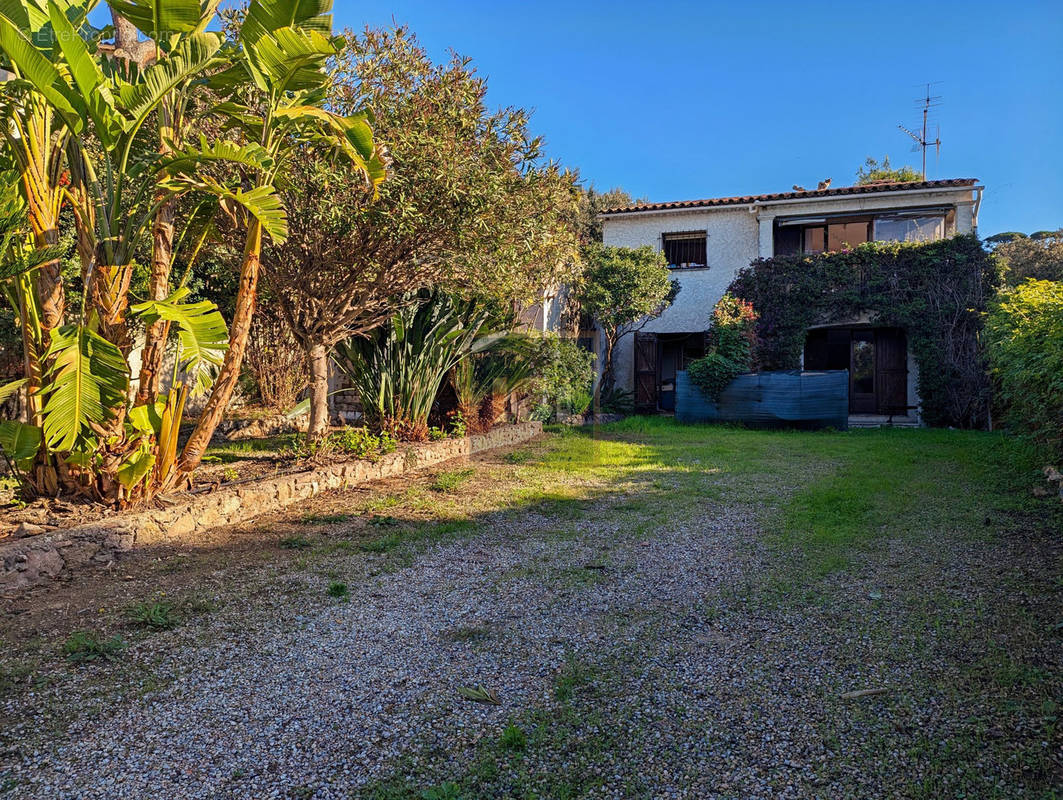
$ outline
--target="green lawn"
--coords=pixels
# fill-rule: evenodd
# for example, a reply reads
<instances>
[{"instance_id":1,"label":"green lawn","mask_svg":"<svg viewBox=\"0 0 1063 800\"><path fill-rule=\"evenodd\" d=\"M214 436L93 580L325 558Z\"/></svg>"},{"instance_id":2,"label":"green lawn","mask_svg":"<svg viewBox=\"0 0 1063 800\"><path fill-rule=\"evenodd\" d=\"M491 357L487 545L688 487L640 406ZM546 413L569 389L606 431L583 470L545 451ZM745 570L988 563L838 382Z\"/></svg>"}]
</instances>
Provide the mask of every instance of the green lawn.
<instances>
[{"instance_id":1,"label":"green lawn","mask_svg":"<svg viewBox=\"0 0 1063 800\"><path fill-rule=\"evenodd\" d=\"M557 429L547 443L514 451L505 460L518 467L507 490L479 490L482 508L545 511L559 524L549 534L561 543L579 537L571 531L590 518L618 529L617 537L647 538L710 505L747 507L760 523L761 535L744 544L760 554L762 570L704 603L703 617L723 630L740 630L760 614L774 615L806 647L825 647L835 668L858 674L884 663L911 680L882 698L853 702L815 694L817 742L834 755L818 774L829 795L864 796L868 785L894 797L1058 797L1063 683L1056 658L1061 652L1063 580L1058 544L1063 518L1058 500L1033 496L1043 462L1034 450L1003 434L942 430L868 430L815 433L681 425L664 418L632 418L596 431ZM662 643L647 641L647 652L615 653L587 664L574 659L558 674L553 703L515 716L497 737L485 737L462 772L447 772L425 754L412 754L395 778L367 788L364 797L593 797L618 752L637 752L639 728L625 712L626 675ZM601 573L574 575L529 568L528 573L579 590L602 580ZM654 783L632 774L622 796L653 797ZM751 656L750 666L787 652L789 643L770 643ZM769 704L776 687L768 681L755 701ZM401 551L401 536L391 533L390 546ZM414 535L432 540L430 523ZM863 788L845 775L863 773ZM924 712L926 703L941 704L931 716ZM818 791L806 784L798 797ZM402 500L389 512L402 516Z\"/></svg>"},{"instance_id":2,"label":"green lawn","mask_svg":"<svg viewBox=\"0 0 1063 800\"><path fill-rule=\"evenodd\" d=\"M326 493L284 515L248 523L236 537L237 551L187 549L101 575L70 621L106 644L119 634L130 646L94 660L89 672L64 655L66 617L34 628L50 631L0 655L0 698L11 708L32 707L58 737L76 717L101 720L152 693L203 662L201 648L225 647L263 675L278 667L245 641L293 636L312 649L318 642L291 614L339 625L372 597L410 603L404 592L444 565L445 586L417 596L425 622L411 641L424 643L456 672L419 674L438 705L432 713L404 703L404 690L382 684L382 724L414 720L402 757L377 764L369 784L349 788L350 796L376 800L450 800L678 796L951 797L1060 799L1063 780L1063 503L1036 494L1044 457L1007 435L945 430L759 431L636 417L596 429L555 428L524 446L351 490ZM465 683L500 689L501 706L483 706L456 692ZM287 445L284 439L226 447L217 454L235 460ZM416 675L430 657L396 643L395 661ZM341 672L359 673L358 659L340 648L330 654ZM306 742L307 747L342 750L342 738ZM478 614L454 619L454 604L476 605ZM150 638L149 657L168 665L161 676L140 650ZM240 773L260 765L240 765L229 788L241 797ZM507 672L532 689L506 689ZM844 694L863 688L877 693L853 699ZM127 736L104 725L100 736Z\"/></svg>"}]
</instances>

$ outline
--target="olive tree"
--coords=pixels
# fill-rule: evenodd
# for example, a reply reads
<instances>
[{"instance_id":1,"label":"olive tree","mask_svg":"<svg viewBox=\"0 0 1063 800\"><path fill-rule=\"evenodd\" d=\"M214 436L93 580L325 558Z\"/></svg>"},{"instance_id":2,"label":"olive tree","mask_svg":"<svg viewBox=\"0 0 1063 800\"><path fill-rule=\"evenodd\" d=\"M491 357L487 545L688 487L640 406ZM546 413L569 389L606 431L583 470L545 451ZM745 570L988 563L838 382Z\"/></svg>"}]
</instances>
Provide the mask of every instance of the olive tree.
<instances>
[{"instance_id":1,"label":"olive tree","mask_svg":"<svg viewBox=\"0 0 1063 800\"><path fill-rule=\"evenodd\" d=\"M579 299L582 310L593 317L605 338L601 377L598 388L599 396L611 392L615 385L613 358L616 346L623 337L642 328L651 320L658 317L671 305L679 291L679 282L670 278L667 262L663 254L649 246L634 248L602 246L589 246L584 249L585 271Z\"/></svg>"}]
</instances>

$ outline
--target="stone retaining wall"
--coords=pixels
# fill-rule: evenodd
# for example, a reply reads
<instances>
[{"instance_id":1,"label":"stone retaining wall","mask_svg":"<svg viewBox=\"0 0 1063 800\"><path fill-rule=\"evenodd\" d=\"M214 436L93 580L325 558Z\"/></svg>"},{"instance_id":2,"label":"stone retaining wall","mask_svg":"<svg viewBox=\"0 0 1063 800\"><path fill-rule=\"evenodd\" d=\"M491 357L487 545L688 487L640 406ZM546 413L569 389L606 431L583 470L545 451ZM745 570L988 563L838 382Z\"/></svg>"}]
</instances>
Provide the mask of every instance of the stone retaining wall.
<instances>
[{"instance_id":1,"label":"stone retaining wall","mask_svg":"<svg viewBox=\"0 0 1063 800\"><path fill-rule=\"evenodd\" d=\"M378 479L395 476L455 458L522 442L542 432L542 425L537 421L499 427L485 434L413 445L381 457L375 462L353 460L296 473L268 478L202 495L188 495L186 500L168 507L110 517L99 521L0 544L0 593L7 595L56 579L65 572L85 566L111 564L121 552L152 543L174 543L191 538L194 534L280 509L328 490L341 489Z\"/></svg>"}]
</instances>

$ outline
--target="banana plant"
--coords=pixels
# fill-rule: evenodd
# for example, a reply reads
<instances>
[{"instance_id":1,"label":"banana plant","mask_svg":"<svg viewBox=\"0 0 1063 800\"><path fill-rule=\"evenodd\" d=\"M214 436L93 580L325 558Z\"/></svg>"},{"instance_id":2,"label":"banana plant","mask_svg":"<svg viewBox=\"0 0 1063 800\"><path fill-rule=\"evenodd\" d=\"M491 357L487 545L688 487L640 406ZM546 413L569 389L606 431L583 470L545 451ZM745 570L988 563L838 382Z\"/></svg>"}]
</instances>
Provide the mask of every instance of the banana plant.
<instances>
[{"instance_id":1,"label":"banana plant","mask_svg":"<svg viewBox=\"0 0 1063 800\"><path fill-rule=\"evenodd\" d=\"M338 52L338 40L332 39L331 0L251 0L235 43L239 51L231 66L210 79L213 89L226 98L214 110L225 117L227 128L239 131L247 142L259 145L264 165L251 173L255 192L272 189L282 176L288 156L302 147L311 146L333 150L361 172L374 192L387 173L382 152L374 143L370 121L365 112L343 117L324 108L328 80L327 61ZM228 404L238 380L248 340L258 284L264 233L273 236L262 217L252 217L248 222L228 349L214 388L182 453L175 481L189 474L198 464ZM193 189L213 190L196 184L207 179L186 177L178 180Z\"/></svg>"},{"instance_id":2,"label":"banana plant","mask_svg":"<svg viewBox=\"0 0 1063 800\"><path fill-rule=\"evenodd\" d=\"M67 203L74 216L85 293L82 315L68 324L61 317L40 343L39 386L21 386L39 406L40 451L56 450L67 468L58 471L78 489L119 504L152 494L188 478L229 400L240 369L254 305L263 236L280 241L287 235L285 213L273 189L293 147L325 147L347 158L374 190L385 171L365 114L342 117L325 110L326 62L336 52L326 0L253 0L235 46L222 51L220 35L206 30L215 12L215 2L112 0L113 9L156 40L154 63L122 63L99 53L97 38L84 22L96 1L30 0L21 4L0 0L0 50L16 78L9 84L16 114L42 108L54 181L61 188L51 209ZM185 303L181 289L167 297L174 231L161 231L174 198L186 192L204 192L232 217L240 216L248 227L236 311L229 334L214 307ZM155 364L171 325L176 326L181 368L167 394L158 397L154 377L130 404L130 316L147 324ZM214 107L240 141L186 142L182 125L188 94L203 86L209 71L211 85L226 101ZM153 267L150 300L130 306L129 288L133 262L151 230ZM181 456L177 459L177 434L187 397L211 389L205 410ZM240 164L243 182L232 186L200 167L213 160ZM39 287L18 283L27 321L48 303ZM151 145L143 131L150 119L163 137ZM34 165L24 158L21 171L28 176Z\"/></svg>"},{"instance_id":3,"label":"banana plant","mask_svg":"<svg viewBox=\"0 0 1063 800\"><path fill-rule=\"evenodd\" d=\"M258 192L245 192L193 181L181 183L173 171L183 166L194 172L188 151L177 164L146 143L141 129L168 104L169 113L183 110L186 94L205 70L222 68L220 35L205 30L214 14L214 3L118 3L120 11L157 33L157 59L145 67L125 65L100 55L94 39L84 37L83 19L96 3L74 6L64 0L50 0L36 9L47 11L16 18L0 14L0 48L17 71L19 88L49 106L54 121L65 129L65 154L71 182L62 195L70 204L76 223L86 296L85 311L77 322L55 328L44 357L49 362L42 371L42 440L45 446L62 451L77 488L90 488L98 497L119 502L148 475L145 431L126 425L129 371L125 362L132 348L128 314L144 315L150 329L165 328L175 320L177 301L154 296L155 306L129 309L129 290L134 258L160 209L176 195L191 190L215 191L228 203L261 220L259 224L278 237L286 233L269 186ZM184 402L180 388L161 401L162 409L179 425ZM48 37L33 36L44 24L51 28ZM266 166L260 161L249 162L257 170ZM165 37L158 32L170 25ZM158 399L149 397L153 409Z\"/></svg>"},{"instance_id":4,"label":"banana plant","mask_svg":"<svg viewBox=\"0 0 1063 800\"><path fill-rule=\"evenodd\" d=\"M165 57L179 44L184 35L203 33L214 16L219 0L110 0L111 12L129 21L155 47L155 60ZM152 221L149 296L155 300L164 300L171 292L171 276L175 247L175 219L177 198L160 185L156 192L154 217ZM187 114L191 94L190 83L198 78L191 75L183 84L170 90L160 101L156 114L155 124L158 152L164 158L184 145L194 121ZM146 326L137 389L137 404L148 404L157 399L170 323L164 318ZM161 171L159 176L165 179L166 173Z\"/></svg>"},{"instance_id":5,"label":"banana plant","mask_svg":"<svg viewBox=\"0 0 1063 800\"><path fill-rule=\"evenodd\" d=\"M23 73L18 61L9 55L7 67L15 77L3 83L0 93L0 132L5 148L17 169L30 227L37 247L55 247L59 236L59 213L64 200L66 177L63 156L71 131L56 118L54 107L48 96L37 91ZM18 50L25 45L9 35L12 29L20 30L39 46L39 54L52 61L58 56L58 43L52 34L47 5L39 0L0 0L0 16L5 22L0 28L0 45L7 51L6 42ZM50 331L63 323L65 299L58 258L40 267L34 278L36 292L41 302L41 326L44 339L49 339ZM85 3L66 3L62 10L72 26L80 30L85 29L89 5Z\"/></svg>"},{"instance_id":6,"label":"banana plant","mask_svg":"<svg viewBox=\"0 0 1063 800\"><path fill-rule=\"evenodd\" d=\"M9 304L22 340L24 378L0 387L0 403L16 394L22 395L25 421L6 421L0 424L0 449L24 484L36 492L52 493L57 489L57 471L43 443L41 429L43 421L40 395L46 351L50 338L43 324L37 278L41 271L58 262L61 252L57 246L37 247L29 222L30 212L17 187L19 178L16 170L5 170L0 175L0 293ZM28 454L26 448L35 444L38 449Z\"/></svg>"}]
</instances>

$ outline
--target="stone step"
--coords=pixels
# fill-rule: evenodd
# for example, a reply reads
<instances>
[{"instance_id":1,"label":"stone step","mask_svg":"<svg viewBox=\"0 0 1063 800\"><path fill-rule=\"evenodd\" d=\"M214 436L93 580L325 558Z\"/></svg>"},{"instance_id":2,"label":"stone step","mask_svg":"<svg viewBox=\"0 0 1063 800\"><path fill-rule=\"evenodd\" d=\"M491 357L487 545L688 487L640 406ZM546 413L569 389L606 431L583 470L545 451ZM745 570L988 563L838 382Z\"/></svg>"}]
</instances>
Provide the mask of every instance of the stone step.
<instances>
[{"instance_id":1,"label":"stone step","mask_svg":"<svg viewBox=\"0 0 1063 800\"><path fill-rule=\"evenodd\" d=\"M896 415L891 418L887 415L850 415L848 419L849 429L860 428L877 428L882 427L915 428L920 427L918 420L912 417Z\"/></svg>"}]
</instances>

